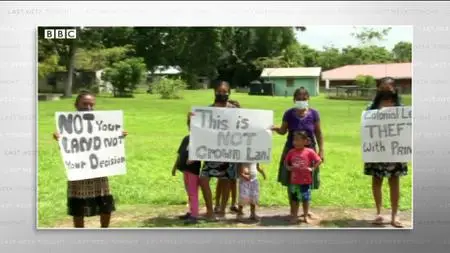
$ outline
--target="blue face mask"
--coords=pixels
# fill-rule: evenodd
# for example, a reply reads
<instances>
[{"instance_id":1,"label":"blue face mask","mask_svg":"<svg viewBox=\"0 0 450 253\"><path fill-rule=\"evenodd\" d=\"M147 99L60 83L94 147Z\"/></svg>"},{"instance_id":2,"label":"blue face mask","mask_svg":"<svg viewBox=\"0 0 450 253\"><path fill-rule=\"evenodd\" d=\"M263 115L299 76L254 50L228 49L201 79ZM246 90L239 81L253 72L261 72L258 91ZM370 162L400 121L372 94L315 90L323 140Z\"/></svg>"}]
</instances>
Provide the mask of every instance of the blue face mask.
<instances>
[{"instance_id":1,"label":"blue face mask","mask_svg":"<svg viewBox=\"0 0 450 253\"><path fill-rule=\"evenodd\" d=\"M309 105L308 102L309 101L296 101L295 104L295 108L300 109L307 109Z\"/></svg>"}]
</instances>

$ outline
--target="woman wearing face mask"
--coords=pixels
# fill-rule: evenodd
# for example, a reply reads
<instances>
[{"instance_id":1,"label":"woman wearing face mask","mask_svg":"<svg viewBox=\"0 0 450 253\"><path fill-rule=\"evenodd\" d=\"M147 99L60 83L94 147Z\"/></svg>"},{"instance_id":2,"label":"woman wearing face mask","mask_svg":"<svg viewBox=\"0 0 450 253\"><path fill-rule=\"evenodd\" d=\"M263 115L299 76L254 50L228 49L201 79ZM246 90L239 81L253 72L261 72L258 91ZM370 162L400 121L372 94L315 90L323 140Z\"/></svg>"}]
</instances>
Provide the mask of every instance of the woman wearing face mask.
<instances>
[{"instance_id":1,"label":"woman wearing face mask","mask_svg":"<svg viewBox=\"0 0 450 253\"><path fill-rule=\"evenodd\" d=\"M293 148L293 133L299 131L304 131L307 133L309 140L309 147L316 151L318 146L318 154L324 162L324 154L323 137L320 124L320 117L318 111L310 108L308 103L309 99L309 92L303 87L295 90L293 97L294 101L294 107L287 110L284 114L282 124L280 127L273 127L272 130L281 135L288 133L287 139L280 160L279 167L278 180L282 185L286 187L289 198L291 201L290 192L288 189L289 181L289 173L284 164L285 157L288 151ZM313 182L312 189L319 189L320 184L319 169L313 171ZM293 212L293 202L290 201L291 212L290 214L291 218L295 215ZM309 211L308 216L313 219L313 214Z\"/></svg>"},{"instance_id":2,"label":"woman wearing face mask","mask_svg":"<svg viewBox=\"0 0 450 253\"><path fill-rule=\"evenodd\" d=\"M382 202L382 191L383 179L387 178L390 190L391 209L391 226L400 228L404 225L399 221L397 216L400 196L400 177L407 175L408 171L407 163L394 163L379 162L375 163L364 163L364 174L372 177L372 193L375 201L376 209L376 217L373 222L373 224L382 225L385 220L381 214ZM366 109L371 110L376 110L388 107L403 106L399 104L398 94L389 90L382 90L377 92L373 105Z\"/></svg>"},{"instance_id":3,"label":"woman wearing face mask","mask_svg":"<svg viewBox=\"0 0 450 253\"><path fill-rule=\"evenodd\" d=\"M224 216L229 197L231 184L237 177L237 164L224 162L204 162L203 166L200 173L200 183L206 206L207 211L206 215L209 220L216 220L213 209L212 194L210 186L210 178L213 177L218 178L218 186L216 190L216 197L220 199L220 206L216 210L219 216ZM230 90L230 85L225 81L219 81L216 85L214 90L215 98L214 103L209 106L216 107L236 108L238 102L236 101L229 100ZM191 111L188 115L188 123L193 113Z\"/></svg>"},{"instance_id":4,"label":"woman wearing face mask","mask_svg":"<svg viewBox=\"0 0 450 253\"><path fill-rule=\"evenodd\" d=\"M109 182L107 177L100 177L102 178L97 178L74 181L68 181L68 196L67 200L68 214L73 216L73 223L75 228L84 228L84 217L88 217L100 215L100 224L103 229L109 227L111 214L115 209L114 199L109 188ZM95 95L89 92L84 91L77 96L74 104L77 111L90 111L94 110L95 102ZM55 140L59 140L60 135L57 131L53 136ZM122 136L126 137L128 133L124 131Z\"/></svg>"},{"instance_id":5,"label":"woman wearing face mask","mask_svg":"<svg viewBox=\"0 0 450 253\"><path fill-rule=\"evenodd\" d=\"M377 87L377 95L378 93L378 92L387 91L397 94L396 97L395 105L398 106L402 105L401 104L401 98L396 87L395 83L395 79L391 77L383 77L385 78L381 78L377 84L376 89ZM373 107L376 98L375 97L367 107L368 110L370 110L369 108Z\"/></svg>"}]
</instances>

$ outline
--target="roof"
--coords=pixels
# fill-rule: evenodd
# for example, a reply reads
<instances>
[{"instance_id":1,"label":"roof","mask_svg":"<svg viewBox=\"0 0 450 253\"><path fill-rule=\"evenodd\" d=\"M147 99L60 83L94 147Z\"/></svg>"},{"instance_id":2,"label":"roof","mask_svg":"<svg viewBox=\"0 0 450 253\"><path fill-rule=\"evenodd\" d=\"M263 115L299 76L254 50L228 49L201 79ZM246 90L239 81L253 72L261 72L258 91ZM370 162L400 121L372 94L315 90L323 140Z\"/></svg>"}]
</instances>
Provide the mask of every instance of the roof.
<instances>
[{"instance_id":1,"label":"roof","mask_svg":"<svg viewBox=\"0 0 450 253\"><path fill-rule=\"evenodd\" d=\"M322 72L322 80L355 80L358 75L371 75L376 79L380 79L388 76L397 79L412 79L412 63L391 63L389 64L379 64L357 65L348 65L334 69Z\"/></svg>"},{"instance_id":2,"label":"roof","mask_svg":"<svg viewBox=\"0 0 450 253\"><path fill-rule=\"evenodd\" d=\"M181 72L181 68L178 66L157 66L153 74L165 75L169 75L180 74ZM151 73L150 71L149 73Z\"/></svg>"},{"instance_id":3,"label":"roof","mask_svg":"<svg viewBox=\"0 0 450 253\"><path fill-rule=\"evenodd\" d=\"M262 72L261 77L319 77L321 74L321 68L319 67L301 67L297 68L265 68Z\"/></svg>"}]
</instances>

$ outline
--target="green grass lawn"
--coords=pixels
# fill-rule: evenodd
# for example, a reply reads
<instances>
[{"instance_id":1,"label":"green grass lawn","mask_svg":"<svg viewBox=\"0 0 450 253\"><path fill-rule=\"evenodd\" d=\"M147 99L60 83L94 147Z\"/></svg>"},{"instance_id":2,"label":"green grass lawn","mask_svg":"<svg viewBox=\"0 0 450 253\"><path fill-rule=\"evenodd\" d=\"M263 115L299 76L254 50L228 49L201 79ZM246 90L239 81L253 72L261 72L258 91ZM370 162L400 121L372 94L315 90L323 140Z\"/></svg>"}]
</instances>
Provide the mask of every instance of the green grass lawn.
<instances>
[{"instance_id":1,"label":"green grass lawn","mask_svg":"<svg viewBox=\"0 0 450 253\"><path fill-rule=\"evenodd\" d=\"M179 143L188 132L186 124L186 114L192 106L209 105L212 101L212 91L185 91L183 100L161 100L157 95L137 94L135 98L124 98L98 97L96 110L124 110L124 128L130 133L126 141L127 175L111 177L110 184L118 206L123 205L161 205L182 204L187 201L181 176L171 177L171 170ZM374 207L371 192L371 178L363 174L362 160L360 149L360 116L368 102L358 101L329 100L321 96L311 98L310 105L320 112L325 142L325 163L321 168L321 189L313 194L313 206L334 206L338 207L367 208ZM57 144L51 137L56 128L53 114L57 111L73 111L73 100L56 101L39 102L38 129L38 227L50 226L66 216L66 195L67 187L65 171ZM264 165L268 177L266 181L261 180L261 206L287 205L286 190L277 183L278 162L286 137L274 135L273 163ZM244 108L266 109L275 111L275 125L280 124L283 112L292 105L292 98L251 96L234 93L231 98L238 100ZM411 172L401 180L401 195L400 210L410 210L412 205L412 185ZM387 184L385 183L383 199L385 207L389 207L389 197ZM403 97L403 103L411 105L411 97Z\"/></svg>"}]
</instances>

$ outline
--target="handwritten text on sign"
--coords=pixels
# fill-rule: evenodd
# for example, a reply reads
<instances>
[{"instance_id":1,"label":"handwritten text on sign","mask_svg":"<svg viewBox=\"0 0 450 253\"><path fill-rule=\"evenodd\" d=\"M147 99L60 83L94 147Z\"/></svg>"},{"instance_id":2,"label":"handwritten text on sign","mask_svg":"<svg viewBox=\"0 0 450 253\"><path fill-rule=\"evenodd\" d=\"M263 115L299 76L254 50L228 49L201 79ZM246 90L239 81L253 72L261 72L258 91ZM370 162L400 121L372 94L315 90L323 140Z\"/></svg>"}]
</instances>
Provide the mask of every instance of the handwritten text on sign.
<instances>
[{"instance_id":1,"label":"handwritten text on sign","mask_svg":"<svg viewBox=\"0 0 450 253\"><path fill-rule=\"evenodd\" d=\"M59 145L69 181L73 181L101 177L126 174L125 152L123 136L123 111L90 111L88 112L57 112L55 115L57 128L60 135Z\"/></svg>"},{"instance_id":2,"label":"handwritten text on sign","mask_svg":"<svg viewBox=\"0 0 450 253\"><path fill-rule=\"evenodd\" d=\"M196 160L222 162L270 162L272 149L272 133L270 128L273 124L273 111L226 108L202 107L195 107L192 111L194 115L191 120L191 132L189 148L189 160Z\"/></svg>"},{"instance_id":3,"label":"handwritten text on sign","mask_svg":"<svg viewBox=\"0 0 450 253\"><path fill-rule=\"evenodd\" d=\"M411 146L412 142L412 112L411 107L388 107L377 110L364 111L361 118L362 122L361 130L362 144L363 160L366 162L408 162L411 160L412 150Z\"/></svg>"}]
</instances>

